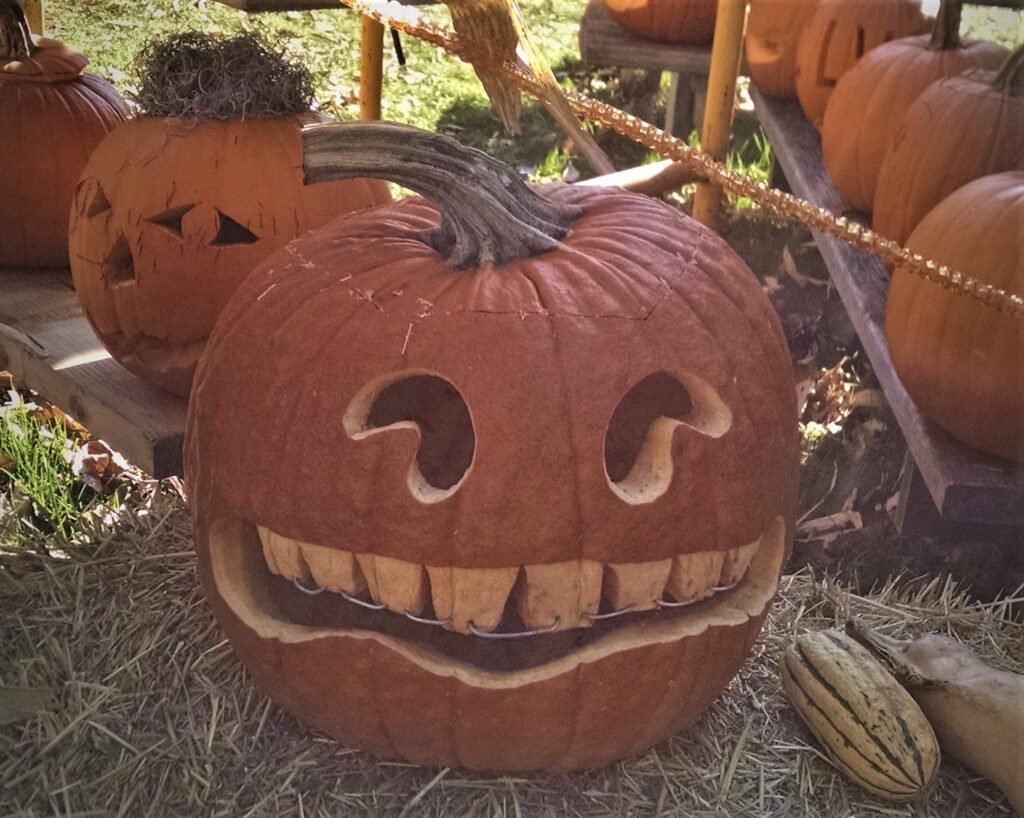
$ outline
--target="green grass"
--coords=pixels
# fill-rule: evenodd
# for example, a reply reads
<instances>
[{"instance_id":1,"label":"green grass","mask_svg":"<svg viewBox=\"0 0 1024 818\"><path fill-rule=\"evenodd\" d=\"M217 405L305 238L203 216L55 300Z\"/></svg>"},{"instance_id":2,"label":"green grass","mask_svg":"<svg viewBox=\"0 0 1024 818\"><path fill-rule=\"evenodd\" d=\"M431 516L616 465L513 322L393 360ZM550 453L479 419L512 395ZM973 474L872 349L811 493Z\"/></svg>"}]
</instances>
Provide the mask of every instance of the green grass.
<instances>
[{"instance_id":1,"label":"green grass","mask_svg":"<svg viewBox=\"0 0 1024 818\"><path fill-rule=\"evenodd\" d=\"M11 505L10 511L0 514L0 529L4 529L17 539L19 535L35 532L46 534L57 533L70 537L81 514L95 501L97 494L80 480L73 467L73 457L78 439L69 436L66 426L58 419L40 420L23 404L0 406L0 484Z\"/></svg>"}]
</instances>

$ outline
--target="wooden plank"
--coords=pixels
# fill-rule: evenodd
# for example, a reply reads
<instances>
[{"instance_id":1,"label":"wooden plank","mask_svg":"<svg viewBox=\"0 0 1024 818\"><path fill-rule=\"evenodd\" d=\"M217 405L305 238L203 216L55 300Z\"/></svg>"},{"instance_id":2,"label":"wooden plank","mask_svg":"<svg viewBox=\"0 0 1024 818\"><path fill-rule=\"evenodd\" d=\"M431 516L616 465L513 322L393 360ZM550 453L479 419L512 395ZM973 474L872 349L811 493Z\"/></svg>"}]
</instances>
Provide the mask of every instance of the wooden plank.
<instances>
[{"instance_id":1,"label":"wooden plank","mask_svg":"<svg viewBox=\"0 0 1024 818\"><path fill-rule=\"evenodd\" d=\"M602 0L590 0L580 24L579 33L579 44L582 62L589 66L611 66L627 68L641 68L707 76L709 70L711 51L709 47L684 46L648 40L628 32L612 20Z\"/></svg>"},{"instance_id":2,"label":"wooden plank","mask_svg":"<svg viewBox=\"0 0 1024 818\"><path fill-rule=\"evenodd\" d=\"M382 112L383 55L385 30L383 25L372 18L364 16L361 21L361 61L359 103L361 120L380 120Z\"/></svg>"},{"instance_id":3,"label":"wooden plank","mask_svg":"<svg viewBox=\"0 0 1024 818\"><path fill-rule=\"evenodd\" d=\"M10 371L18 385L30 388L69 413L131 462L158 478L181 474L186 402L152 387L114 362L94 334L79 306L67 270L0 270L0 368Z\"/></svg>"},{"instance_id":4,"label":"wooden plank","mask_svg":"<svg viewBox=\"0 0 1024 818\"><path fill-rule=\"evenodd\" d=\"M32 33L39 35L44 34L45 20L45 13L44 0L24 0L23 6L27 22Z\"/></svg>"},{"instance_id":5,"label":"wooden plank","mask_svg":"<svg viewBox=\"0 0 1024 818\"><path fill-rule=\"evenodd\" d=\"M1024 525L1024 467L967 448L921 415L894 371L885 338L884 327L888 275L881 261L833 237L814 231L815 240L909 446L923 480L943 521L1015 526ZM756 111L790 187L796 195L829 210L852 217L859 216L847 210L824 170L819 134L805 118L796 100L767 96L752 88Z\"/></svg>"}]
</instances>

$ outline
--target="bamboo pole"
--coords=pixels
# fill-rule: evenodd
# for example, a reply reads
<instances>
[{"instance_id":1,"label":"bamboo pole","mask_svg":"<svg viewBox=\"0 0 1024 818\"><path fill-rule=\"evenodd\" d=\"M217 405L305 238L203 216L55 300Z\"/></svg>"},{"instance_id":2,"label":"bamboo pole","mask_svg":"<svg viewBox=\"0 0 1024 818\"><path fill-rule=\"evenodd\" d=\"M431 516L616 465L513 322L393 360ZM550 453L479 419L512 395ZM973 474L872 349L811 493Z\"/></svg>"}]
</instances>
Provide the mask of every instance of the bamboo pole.
<instances>
[{"instance_id":1,"label":"bamboo pole","mask_svg":"<svg viewBox=\"0 0 1024 818\"><path fill-rule=\"evenodd\" d=\"M44 26L44 0L25 0L23 1L25 15L30 29L33 34L42 35Z\"/></svg>"},{"instance_id":2,"label":"bamboo pole","mask_svg":"<svg viewBox=\"0 0 1024 818\"><path fill-rule=\"evenodd\" d=\"M732 126L747 4L745 0L718 0L716 24L709 72L707 96L701 135L701 149L720 162L724 158ZM696 219L712 229L718 229L721 217L722 189L706 182L697 185L692 213Z\"/></svg>"},{"instance_id":3,"label":"bamboo pole","mask_svg":"<svg viewBox=\"0 0 1024 818\"><path fill-rule=\"evenodd\" d=\"M360 90L359 96L360 118L366 120L379 120L381 116L382 78L383 70L383 56L385 29L382 24L364 15L362 19L361 50Z\"/></svg>"}]
</instances>

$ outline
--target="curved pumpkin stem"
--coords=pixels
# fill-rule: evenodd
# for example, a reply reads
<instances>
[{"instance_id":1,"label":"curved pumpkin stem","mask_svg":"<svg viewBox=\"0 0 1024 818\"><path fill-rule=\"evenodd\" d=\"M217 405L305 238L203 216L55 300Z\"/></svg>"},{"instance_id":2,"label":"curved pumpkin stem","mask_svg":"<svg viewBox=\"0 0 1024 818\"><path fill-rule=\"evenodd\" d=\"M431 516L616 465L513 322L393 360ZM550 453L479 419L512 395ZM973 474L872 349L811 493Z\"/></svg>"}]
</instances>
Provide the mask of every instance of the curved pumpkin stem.
<instances>
[{"instance_id":1,"label":"curved pumpkin stem","mask_svg":"<svg viewBox=\"0 0 1024 818\"><path fill-rule=\"evenodd\" d=\"M307 126L302 132L306 184L350 178L371 177L392 181L433 201L441 212L441 225L424 239L444 257L447 263L458 269L500 266L555 249L581 211L576 206L552 202L536 194L511 168L477 149L466 147L448 137L407 126L383 122L358 122Z\"/></svg>"},{"instance_id":2,"label":"curved pumpkin stem","mask_svg":"<svg viewBox=\"0 0 1024 818\"><path fill-rule=\"evenodd\" d=\"M33 41L27 20L18 0L0 0L0 59L7 60L20 60L29 58L36 49Z\"/></svg>"},{"instance_id":3,"label":"curved pumpkin stem","mask_svg":"<svg viewBox=\"0 0 1024 818\"><path fill-rule=\"evenodd\" d=\"M962 47L959 31L961 22L962 4L956 0L941 0L940 5L932 30L929 48L938 51L954 50Z\"/></svg>"},{"instance_id":4,"label":"curved pumpkin stem","mask_svg":"<svg viewBox=\"0 0 1024 818\"><path fill-rule=\"evenodd\" d=\"M1004 93L1013 96L1024 95L1024 46L1021 46L1009 56L1000 68L993 82L994 87Z\"/></svg>"}]
</instances>

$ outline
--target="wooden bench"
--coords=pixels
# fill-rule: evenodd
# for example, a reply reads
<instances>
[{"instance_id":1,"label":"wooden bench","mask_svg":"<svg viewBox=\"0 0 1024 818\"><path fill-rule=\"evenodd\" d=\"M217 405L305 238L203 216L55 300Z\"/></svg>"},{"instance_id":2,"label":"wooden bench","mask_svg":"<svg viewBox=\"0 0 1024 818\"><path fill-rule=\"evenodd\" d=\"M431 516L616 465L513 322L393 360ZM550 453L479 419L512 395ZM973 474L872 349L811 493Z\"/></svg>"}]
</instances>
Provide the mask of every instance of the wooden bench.
<instances>
[{"instance_id":1,"label":"wooden bench","mask_svg":"<svg viewBox=\"0 0 1024 818\"><path fill-rule=\"evenodd\" d=\"M1024 535L1024 467L968 449L921 415L894 371L884 333L885 308L889 277L884 265L872 256L830 236L815 232L814 238L908 445L895 521L900 533L942 536L958 536L983 533L1000 536L1011 532L1018 538ZM794 194L824 208L868 223L864 214L848 212L824 169L819 134L804 116L797 100L769 96L752 89L756 112L772 146L777 163Z\"/></svg>"},{"instance_id":2,"label":"wooden bench","mask_svg":"<svg viewBox=\"0 0 1024 818\"><path fill-rule=\"evenodd\" d=\"M9 370L18 386L31 388L70 414L133 463L158 478L182 474L182 449L187 402L161 391L134 376L109 357L81 311L67 270L7 270L0 270L0 370Z\"/></svg>"},{"instance_id":3,"label":"wooden bench","mask_svg":"<svg viewBox=\"0 0 1024 818\"><path fill-rule=\"evenodd\" d=\"M590 0L579 26L579 44L582 62L589 67L637 68L671 72L671 86L666 113L665 130L684 138L695 128L700 129L712 48L676 45L644 39L625 30L613 20L601 0Z\"/></svg>"}]
</instances>

